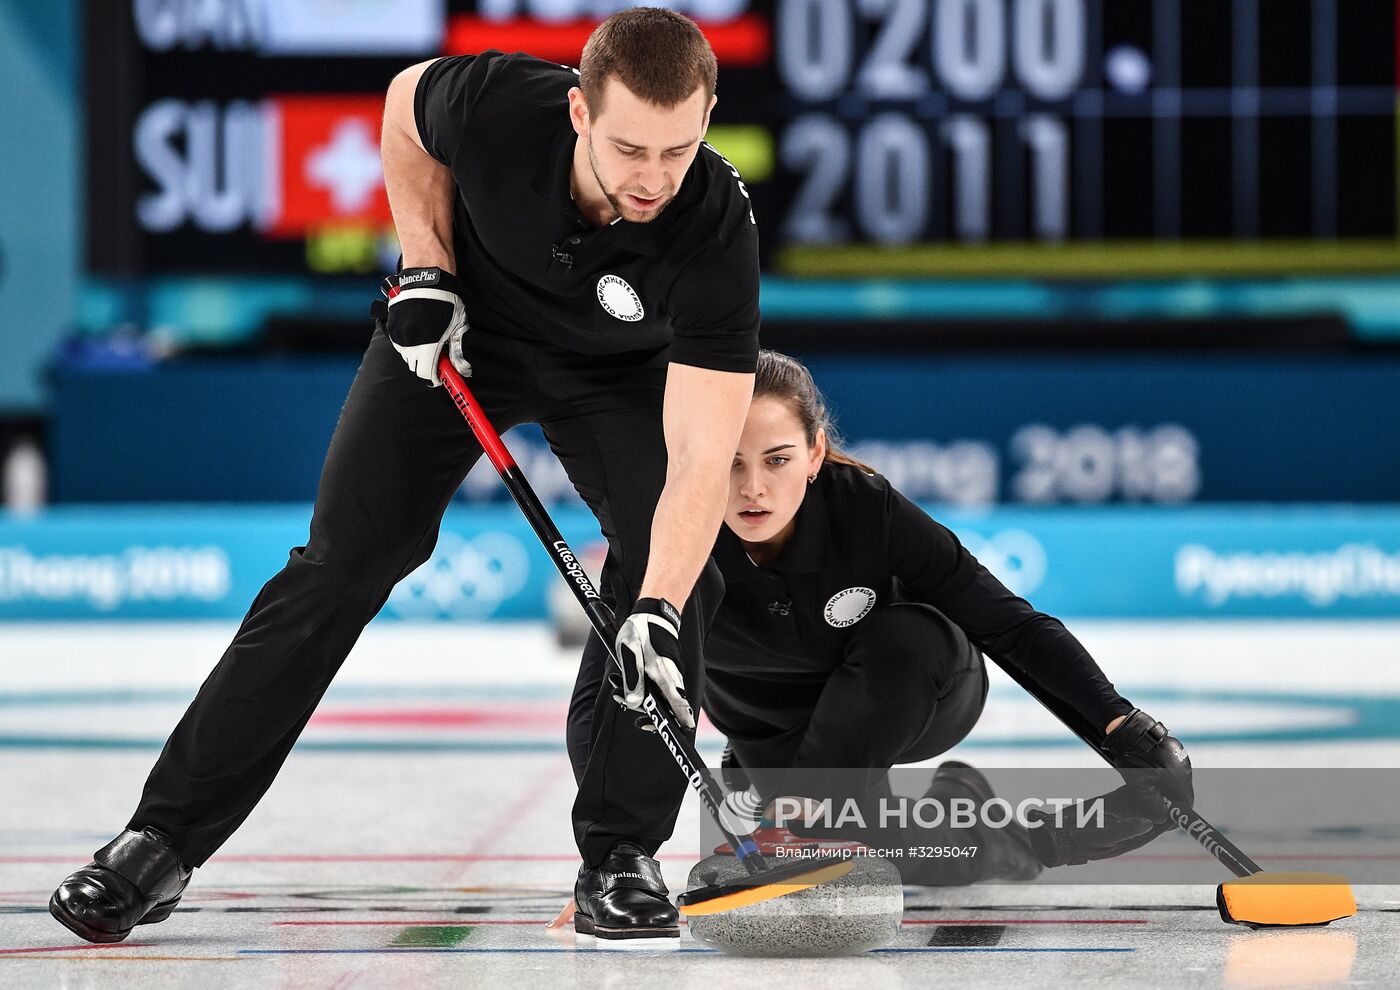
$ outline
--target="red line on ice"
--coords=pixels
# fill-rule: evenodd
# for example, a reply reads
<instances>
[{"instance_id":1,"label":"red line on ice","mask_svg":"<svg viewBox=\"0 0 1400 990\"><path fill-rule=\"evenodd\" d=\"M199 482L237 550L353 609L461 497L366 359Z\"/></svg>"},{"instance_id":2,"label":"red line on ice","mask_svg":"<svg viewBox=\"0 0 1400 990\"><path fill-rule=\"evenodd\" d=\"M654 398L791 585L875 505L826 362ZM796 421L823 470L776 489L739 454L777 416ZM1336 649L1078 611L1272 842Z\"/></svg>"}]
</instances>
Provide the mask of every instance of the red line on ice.
<instances>
[{"instance_id":1,"label":"red line on ice","mask_svg":"<svg viewBox=\"0 0 1400 990\"><path fill-rule=\"evenodd\" d=\"M108 949L150 948L152 944L134 943L119 945L115 944L103 945L98 944L53 946L0 949L0 955L6 955L36 953L82 951Z\"/></svg>"},{"instance_id":2,"label":"red line on ice","mask_svg":"<svg viewBox=\"0 0 1400 990\"><path fill-rule=\"evenodd\" d=\"M332 709L314 714L309 724L313 726L357 726L434 729L451 728L513 727L518 728L558 728L564 724L566 705L550 705L481 708L469 707L438 708Z\"/></svg>"}]
</instances>

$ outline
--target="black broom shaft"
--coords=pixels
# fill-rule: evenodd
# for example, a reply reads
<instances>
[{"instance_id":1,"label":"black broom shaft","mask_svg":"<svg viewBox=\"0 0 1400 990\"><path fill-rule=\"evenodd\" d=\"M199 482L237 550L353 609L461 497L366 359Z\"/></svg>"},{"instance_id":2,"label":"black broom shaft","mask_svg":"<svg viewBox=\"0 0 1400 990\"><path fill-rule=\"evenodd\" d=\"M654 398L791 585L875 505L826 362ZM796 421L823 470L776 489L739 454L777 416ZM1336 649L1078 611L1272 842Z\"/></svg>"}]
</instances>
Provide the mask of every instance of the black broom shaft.
<instances>
[{"instance_id":1,"label":"black broom shaft","mask_svg":"<svg viewBox=\"0 0 1400 990\"><path fill-rule=\"evenodd\" d=\"M1245 877L1262 871L1259 866L1193 808L1182 806L1163 793L1163 800L1174 823L1203 846L1238 877ZM1006 673L1086 744L1112 765L1110 757L1094 740L1095 729L1084 716L1063 703L1060 699L1050 696L1024 673L1008 662L993 658Z\"/></svg>"}]
</instances>

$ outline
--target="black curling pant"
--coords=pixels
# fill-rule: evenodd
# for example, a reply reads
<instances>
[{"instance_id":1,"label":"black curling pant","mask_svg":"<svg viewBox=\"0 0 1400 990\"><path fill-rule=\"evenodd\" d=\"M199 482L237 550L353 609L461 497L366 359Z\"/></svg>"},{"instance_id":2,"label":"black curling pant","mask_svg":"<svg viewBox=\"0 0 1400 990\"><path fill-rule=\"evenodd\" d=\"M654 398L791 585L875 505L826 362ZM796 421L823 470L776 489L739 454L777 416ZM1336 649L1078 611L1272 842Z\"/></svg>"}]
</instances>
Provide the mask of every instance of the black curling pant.
<instances>
[{"instance_id":1,"label":"black curling pant","mask_svg":"<svg viewBox=\"0 0 1400 990\"><path fill-rule=\"evenodd\" d=\"M395 583L430 557L447 504L482 450L444 389L431 389L407 370L380 328L373 337L344 405L323 468L307 544L292 550L288 563L258 594L230 646L202 686L161 753L128 828L156 827L168 834L185 863L199 867L235 831L265 793L361 631L384 604ZM606 356L582 355L473 328L466 344L474 369L471 387L498 431L537 421L579 493L597 517L611 551L601 584L623 615L639 591L646 566L654 508L664 483L666 459L661 413L667 363L665 350ZM573 818L576 837L584 861L596 866L619 838L633 839L652 852L671 834L686 784L663 745L612 703L600 704L593 719L592 759L583 773ZM709 562L682 614L682 671L692 701L704 698L700 646L723 590L717 569ZM479 662L507 664L509 657L483 657Z\"/></svg>"},{"instance_id":2,"label":"black curling pant","mask_svg":"<svg viewBox=\"0 0 1400 990\"><path fill-rule=\"evenodd\" d=\"M781 794L829 800L833 809L843 808L848 797L856 801L869 828L839 828L827 837L861 840L878 849L903 849L911 854L893 860L907 884L970 884L994 874L996 857L986 852L970 858L930 858L912 852L932 847L983 845L999 841L996 833L952 827L947 821L930 827L894 824L880 827L882 801L895 800L887 772L892 766L929 760L963 740L981 716L989 688L985 660L963 631L934 608L919 603L898 603L877 608L856 626L842 657L823 684L795 681L776 703L773 683L737 698L732 712L705 707L714 725L726 734L746 780L767 800ZM589 766L590 715L599 680L607 668L601 642L589 641L570 708L568 743L576 775ZM733 659L714 654L707 658L713 669L736 669ZM924 796L943 801L946 788L935 782Z\"/></svg>"},{"instance_id":3,"label":"black curling pant","mask_svg":"<svg viewBox=\"0 0 1400 990\"><path fill-rule=\"evenodd\" d=\"M847 768L858 772L844 779L857 792L881 788L889 767L926 760L953 747L967 735L981 716L989 686L984 660L962 630L931 606L903 602L876 609L861 622L847 644L845 656L821 690L806 724L767 735L730 736L730 743L740 764L747 769L791 769ZM751 775L763 794L781 786L778 780L765 780L761 772Z\"/></svg>"},{"instance_id":4,"label":"black curling pant","mask_svg":"<svg viewBox=\"0 0 1400 990\"><path fill-rule=\"evenodd\" d=\"M988 688L984 659L960 628L932 607L915 603L900 603L878 608L860 622L847 643L844 657L817 691L808 684L797 685L782 711L765 712L758 703L733 720L707 706L707 715L728 737L734 753L762 793L776 793L786 769L851 768L865 776L849 781L863 791L880 787L890 766L926 760L951 748L968 734L982 713ZM568 748L577 777L589 764L592 714L599 684L607 669L607 654L600 641L590 635L573 694L569 715ZM726 658L715 656L709 662L724 665ZM804 695L808 704L792 704Z\"/></svg>"}]
</instances>

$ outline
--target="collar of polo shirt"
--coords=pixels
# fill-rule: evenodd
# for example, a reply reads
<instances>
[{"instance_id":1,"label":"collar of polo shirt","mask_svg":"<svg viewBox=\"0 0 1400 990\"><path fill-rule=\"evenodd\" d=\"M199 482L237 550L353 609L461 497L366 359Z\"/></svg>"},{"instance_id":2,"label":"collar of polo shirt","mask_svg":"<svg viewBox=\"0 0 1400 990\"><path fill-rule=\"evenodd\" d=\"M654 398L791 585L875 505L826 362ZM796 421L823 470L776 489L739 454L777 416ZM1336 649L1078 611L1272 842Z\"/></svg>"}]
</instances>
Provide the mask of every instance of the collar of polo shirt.
<instances>
[{"instance_id":1,"label":"collar of polo shirt","mask_svg":"<svg viewBox=\"0 0 1400 990\"><path fill-rule=\"evenodd\" d=\"M723 526L715 548L714 557L726 581L743 581L756 579L765 571L793 574L819 572L830 563L831 522L828 515L821 474L817 482L809 487L797 514L794 532L788 543L774 561L765 567L756 566L745 551L742 542L727 526Z\"/></svg>"}]
</instances>

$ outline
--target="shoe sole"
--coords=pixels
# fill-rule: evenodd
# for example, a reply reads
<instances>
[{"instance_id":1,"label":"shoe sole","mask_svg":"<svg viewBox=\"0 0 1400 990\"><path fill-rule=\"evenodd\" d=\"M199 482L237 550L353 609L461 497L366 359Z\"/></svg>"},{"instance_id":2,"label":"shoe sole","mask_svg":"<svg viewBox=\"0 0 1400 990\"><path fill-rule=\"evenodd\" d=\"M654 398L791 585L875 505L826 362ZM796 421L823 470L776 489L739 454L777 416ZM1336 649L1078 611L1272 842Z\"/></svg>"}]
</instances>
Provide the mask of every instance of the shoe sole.
<instances>
[{"instance_id":1,"label":"shoe sole","mask_svg":"<svg viewBox=\"0 0 1400 990\"><path fill-rule=\"evenodd\" d=\"M50 899L48 906L51 916L70 931L87 941L96 944L110 944L120 942L127 938L135 926L119 932L111 932L93 928L70 916L64 911L55 894ZM137 922L136 926L156 923L166 920L178 904L181 898L177 897L171 901L155 905Z\"/></svg>"},{"instance_id":2,"label":"shoe sole","mask_svg":"<svg viewBox=\"0 0 1400 990\"><path fill-rule=\"evenodd\" d=\"M588 947L599 947L599 943L605 944L607 948L648 950L672 950L679 946L679 926L660 928L630 928L622 929L596 925L591 919L577 912L574 917L576 944Z\"/></svg>"}]
</instances>

